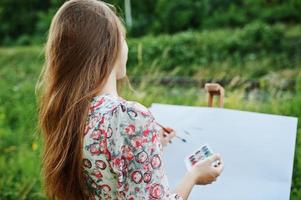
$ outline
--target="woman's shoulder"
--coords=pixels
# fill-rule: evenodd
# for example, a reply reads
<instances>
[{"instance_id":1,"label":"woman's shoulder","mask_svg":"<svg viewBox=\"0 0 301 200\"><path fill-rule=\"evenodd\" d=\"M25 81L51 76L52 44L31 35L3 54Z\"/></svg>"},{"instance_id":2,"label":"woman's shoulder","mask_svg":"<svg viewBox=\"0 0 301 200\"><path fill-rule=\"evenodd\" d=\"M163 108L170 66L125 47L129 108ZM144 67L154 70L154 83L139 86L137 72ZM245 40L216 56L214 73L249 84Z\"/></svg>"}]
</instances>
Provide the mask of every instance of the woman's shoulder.
<instances>
[{"instance_id":1,"label":"woman's shoulder","mask_svg":"<svg viewBox=\"0 0 301 200\"><path fill-rule=\"evenodd\" d=\"M97 129L102 129L111 136L107 138L111 141L118 140L122 137L125 141L133 137L141 137L145 134L147 134L151 131L157 131L157 124L155 119L151 113L149 109L142 104L136 101L132 101L126 100L118 96L114 96L110 94L106 94L95 97L93 102L91 106L94 109L93 114L90 114L89 126L90 128L95 127Z\"/></svg>"},{"instance_id":2,"label":"woman's shoulder","mask_svg":"<svg viewBox=\"0 0 301 200\"><path fill-rule=\"evenodd\" d=\"M151 116L152 118L152 115L150 111L147 107L140 103L136 101L125 101L123 105L126 107L128 113L129 112L136 112L136 113L141 115L142 116Z\"/></svg>"},{"instance_id":3,"label":"woman's shoulder","mask_svg":"<svg viewBox=\"0 0 301 200\"><path fill-rule=\"evenodd\" d=\"M104 94L96 96L93 99L90 108L90 113L112 114L116 114L121 112L121 114L126 114L130 119L143 118L153 118L153 116L148 108L142 104L136 101L128 100L125 99L119 96L116 96L112 94L108 93L104 93Z\"/></svg>"}]
</instances>

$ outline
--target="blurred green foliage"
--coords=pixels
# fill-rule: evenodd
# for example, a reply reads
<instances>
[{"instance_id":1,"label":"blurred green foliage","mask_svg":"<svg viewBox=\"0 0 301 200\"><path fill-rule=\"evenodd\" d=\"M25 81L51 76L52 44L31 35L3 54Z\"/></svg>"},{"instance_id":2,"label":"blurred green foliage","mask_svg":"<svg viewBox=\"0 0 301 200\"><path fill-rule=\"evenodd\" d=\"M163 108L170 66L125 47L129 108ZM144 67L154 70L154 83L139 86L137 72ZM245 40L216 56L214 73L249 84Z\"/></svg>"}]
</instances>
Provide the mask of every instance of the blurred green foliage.
<instances>
[{"instance_id":1,"label":"blurred green foliage","mask_svg":"<svg viewBox=\"0 0 301 200\"><path fill-rule=\"evenodd\" d=\"M141 1L135 0L131 0L131 6L133 21L133 26L129 31L129 36L134 37L149 34L155 35L163 33L172 33L189 30L197 30L212 29L224 27L242 27L254 21L258 21L271 25L276 23L297 24L301 22L301 17L300 13L301 7L301 0L172 0L145 0ZM46 37L47 31L52 17L64 0L28 0L24 1L10 0L2 0L0 3L0 44L6 45L17 44L25 45L35 43L41 43ZM119 14L124 17L124 0L104 0L107 2L115 5Z\"/></svg>"}]
</instances>

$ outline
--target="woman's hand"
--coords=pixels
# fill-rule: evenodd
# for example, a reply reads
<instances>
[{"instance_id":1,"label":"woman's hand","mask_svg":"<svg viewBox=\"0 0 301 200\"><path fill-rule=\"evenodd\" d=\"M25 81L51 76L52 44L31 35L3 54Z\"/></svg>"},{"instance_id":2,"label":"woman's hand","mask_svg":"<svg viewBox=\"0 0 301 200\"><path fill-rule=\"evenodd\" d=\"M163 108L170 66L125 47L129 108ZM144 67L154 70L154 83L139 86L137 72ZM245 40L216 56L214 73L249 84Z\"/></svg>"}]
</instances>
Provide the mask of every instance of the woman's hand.
<instances>
[{"instance_id":1,"label":"woman's hand","mask_svg":"<svg viewBox=\"0 0 301 200\"><path fill-rule=\"evenodd\" d=\"M176 192L182 196L184 200L187 200L190 193L194 185L204 185L209 184L215 181L216 181L216 179L221 173L223 169L224 165L222 159L221 159L219 154L213 154L213 155L204 160L201 160L191 167L193 168L187 172L184 176L180 183L176 186L175 191ZM218 160L220 161L220 165L215 166L214 168L213 163Z\"/></svg>"},{"instance_id":2,"label":"woman's hand","mask_svg":"<svg viewBox=\"0 0 301 200\"><path fill-rule=\"evenodd\" d=\"M163 146L164 147L169 143L171 143L171 139L175 137L176 135L175 131L172 128L168 127L164 127L164 129L162 128L160 132L160 139L161 143ZM165 132L164 130L165 128Z\"/></svg>"},{"instance_id":3,"label":"woman's hand","mask_svg":"<svg viewBox=\"0 0 301 200\"><path fill-rule=\"evenodd\" d=\"M205 185L210 184L215 181L216 181L217 177L222 173L224 166L224 164L219 154L213 154L213 155L209 157L206 159L198 161L195 165L193 165L191 170L189 172L192 178L193 178L196 185ZM219 161L219 165L213 166L213 164L215 161Z\"/></svg>"}]
</instances>

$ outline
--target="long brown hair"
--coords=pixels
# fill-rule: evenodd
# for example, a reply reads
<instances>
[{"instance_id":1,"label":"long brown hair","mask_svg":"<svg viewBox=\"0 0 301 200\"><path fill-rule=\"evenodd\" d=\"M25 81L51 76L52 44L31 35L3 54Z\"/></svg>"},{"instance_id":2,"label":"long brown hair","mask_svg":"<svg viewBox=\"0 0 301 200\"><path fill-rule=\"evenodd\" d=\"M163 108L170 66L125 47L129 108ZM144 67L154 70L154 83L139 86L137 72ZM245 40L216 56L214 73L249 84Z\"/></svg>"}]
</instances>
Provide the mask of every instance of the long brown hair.
<instances>
[{"instance_id":1,"label":"long brown hair","mask_svg":"<svg viewBox=\"0 0 301 200\"><path fill-rule=\"evenodd\" d=\"M121 37L125 30L121 21L109 4L95 0L71 0L64 3L59 9L52 20L45 49L45 63L39 80L36 87L37 91L39 107L39 120L38 124L40 129L43 134L44 144L44 148L42 158L42 173L44 189L47 196L52 199L86 199L86 194L85 183L82 168L82 150L83 136L91 98L101 91L103 85L106 81L120 53Z\"/></svg>"}]
</instances>

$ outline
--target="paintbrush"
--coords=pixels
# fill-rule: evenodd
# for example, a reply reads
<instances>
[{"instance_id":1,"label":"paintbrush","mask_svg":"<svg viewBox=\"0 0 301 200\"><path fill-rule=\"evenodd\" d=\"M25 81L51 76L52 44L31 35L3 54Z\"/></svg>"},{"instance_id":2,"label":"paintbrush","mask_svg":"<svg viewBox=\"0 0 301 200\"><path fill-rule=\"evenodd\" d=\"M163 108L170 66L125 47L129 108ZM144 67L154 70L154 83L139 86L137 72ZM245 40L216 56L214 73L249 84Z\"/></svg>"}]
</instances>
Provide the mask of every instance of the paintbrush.
<instances>
[{"instance_id":1,"label":"paintbrush","mask_svg":"<svg viewBox=\"0 0 301 200\"><path fill-rule=\"evenodd\" d=\"M162 125L158 123L157 123L164 131L165 132L169 134L174 131L173 129L165 127ZM184 142L187 142L186 139L179 137L181 136L176 135L177 138ZM171 141L170 142L171 144Z\"/></svg>"}]
</instances>

